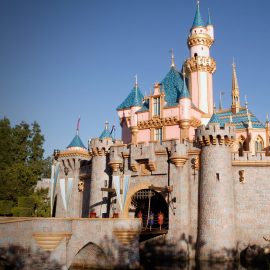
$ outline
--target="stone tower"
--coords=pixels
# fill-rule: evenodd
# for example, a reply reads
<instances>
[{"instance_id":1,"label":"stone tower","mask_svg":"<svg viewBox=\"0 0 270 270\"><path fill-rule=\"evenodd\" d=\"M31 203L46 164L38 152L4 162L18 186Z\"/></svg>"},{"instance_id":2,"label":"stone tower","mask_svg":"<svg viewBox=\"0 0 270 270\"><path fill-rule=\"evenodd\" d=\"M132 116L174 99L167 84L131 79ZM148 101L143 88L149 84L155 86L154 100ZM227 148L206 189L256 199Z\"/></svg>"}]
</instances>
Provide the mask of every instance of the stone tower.
<instances>
[{"instance_id":1,"label":"stone tower","mask_svg":"<svg viewBox=\"0 0 270 270\"><path fill-rule=\"evenodd\" d=\"M107 208L108 202L103 198L107 197L107 193L102 194L101 188L105 188L109 187L111 181L110 174L110 169L108 165L109 155L109 150L113 143L113 139L110 133L108 126L108 122L105 123L105 128L100 137L91 140L89 146L89 150L92 156L91 176L90 189L90 200L89 213L94 212L97 217L106 217L107 213Z\"/></svg>"},{"instance_id":2,"label":"stone tower","mask_svg":"<svg viewBox=\"0 0 270 270\"><path fill-rule=\"evenodd\" d=\"M235 129L232 125L226 124L222 128L214 118L217 116L214 114L210 120L211 124L199 127L196 131L196 140L201 144L201 172L199 186L199 208L197 254L198 259L204 260L212 258L223 259L230 259L230 255L235 248L234 196L234 187L232 173L232 167L231 146L235 138Z\"/></svg>"},{"instance_id":3,"label":"stone tower","mask_svg":"<svg viewBox=\"0 0 270 270\"><path fill-rule=\"evenodd\" d=\"M189 91L190 89L193 104L203 112L206 114L206 118L210 118L213 112L213 90L212 75L216 69L216 63L214 59L210 56L210 48L214 41L214 29L209 15L207 24L205 24L201 16L199 2L198 0L197 7L195 17L193 23L187 42L190 52L190 57L185 62L184 66L185 70L188 74L189 82Z\"/></svg>"},{"instance_id":4,"label":"stone tower","mask_svg":"<svg viewBox=\"0 0 270 270\"><path fill-rule=\"evenodd\" d=\"M66 150L56 150L54 154L54 166L58 174L54 173L55 176L51 184L51 199L53 208L52 215L58 217L68 217L79 218L83 216L83 200L85 200L85 183L88 184L84 176L87 176L89 169L89 162L91 158L79 135L79 122L78 120L76 135L68 146Z\"/></svg>"}]
</instances>

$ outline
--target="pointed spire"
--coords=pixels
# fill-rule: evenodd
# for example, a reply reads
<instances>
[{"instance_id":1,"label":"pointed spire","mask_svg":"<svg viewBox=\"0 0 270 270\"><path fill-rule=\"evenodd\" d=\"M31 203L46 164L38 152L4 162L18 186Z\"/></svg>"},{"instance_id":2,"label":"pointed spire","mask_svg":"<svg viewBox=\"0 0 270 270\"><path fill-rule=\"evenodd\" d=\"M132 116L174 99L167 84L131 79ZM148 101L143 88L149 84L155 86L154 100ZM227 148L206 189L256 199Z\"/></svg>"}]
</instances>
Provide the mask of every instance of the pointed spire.
<instances>
[{"instance_id":1,"label":"pointed spire","mask_svg":"<svg viewBox=\"0 0 270 270\"><path fill-rule=\"evenodd\" d=\"M190 96L189 91L186 84L186 76L184 68L183 69L183 73L182 71L183 79L183 84L181 94L180 99L183 98L189 98Z\"/></svg>"},{"instance_id":2,"label":"pointed spire","mask_svg":"<svg viewBox=\"0 0 270 270\"><path fill-rule=\"evenodd\" d=\"M80 119L80 115L77 122L76 134L78 137L79 133Z\"/></svg>"},{"instance_id":3,"label":"pointed spire","mask_svg":"<svg viewBox=\"0 0 270 270\"><path fill-rule=\"evenodd\" d=\"M248 106L247 95L245 95L245 106L248 111Z\"/></svg>"},{"instance_id":4,"label":"pointed spire","mask_svg":"<svg viewBox=\"0 0 270 270\"><path fill-rule=\"evenodd\" d=\"M102 133L99 138L100 140L101 138L101 140L110 138L113 139L112 136L111 132L109 130L109 122L107 121L105 121L105 127Z\"/></svg>"},{"instance_id":5,"label":"pointed spire","mask_svg":"<svg viewBox=\"0 0 270 270\"><path fill-rule=\"evenodd\" d=\"M238 82L236 71L236 65L233 57L232 70L232 90L231 94L232 98L232 103L231 107L232 111L234 114L239 112L240 106L241 108L240 101L240 96Z\"/></svg>"},{"instance_id":6,"label":"pointed spire","mask_svg":"<svg viewBox=\"0 0 270 270\"><path fill-rule=\"evenodd\" d=\"M192 28L198 27L202 26L200 27L204 27L205 25L200 13L200 1L198 0L197 2L197 6L195 15L193 23Z\"/></svg>"},{"instance_id":7,"label":"pointed spire","mask_svg":"<svg viewBox=\"0 0 270 270\"><path fill-rule=\"evenodd\" d=\"M135 87L137 90L138 86L138 77L136 73L135 78Z\"/></svg>"},{"instance_id":8,"label":"pointed spire","mask_svg":"<svg viewBox=\"0 0 270 270\"><path fill-rule=\"evenodd\" d=\"M221 111L223 109L222 106L222 96L226 93L222 91L220 91L219 102L219 110Z\"/></svg>"},{"instance_id":9,"label":"pointed spire","mask_svg":"<svg viewBox=\"0 0 270 270\"><path fill-rule=\"evenodd\" d=\"M233 70L232 85L232 90L239 90L238 81L236 71L236 65L233 57L233 61L232 66Z\"/></svg>"},{"instance_id":10,"label":"pointed spire","mask_svg":"<svg viewBox=\"0 0 270 270\"><path fill-rule=\"evenodd\" d=\"M208 19L206 25L212 25L210 13L210 9L208 7Z\"/></svg>"},{"instance_id":11,"label":"pointed spire","mask_svg":"<svg viewBox=\"0 0 270 270\"><path fill-rule=\"evenodd\" d=\"M171 67L174 68L175 66L175 62L174 53L173 49L170 49L171 57Z\"/></svg>"}]
</instances>

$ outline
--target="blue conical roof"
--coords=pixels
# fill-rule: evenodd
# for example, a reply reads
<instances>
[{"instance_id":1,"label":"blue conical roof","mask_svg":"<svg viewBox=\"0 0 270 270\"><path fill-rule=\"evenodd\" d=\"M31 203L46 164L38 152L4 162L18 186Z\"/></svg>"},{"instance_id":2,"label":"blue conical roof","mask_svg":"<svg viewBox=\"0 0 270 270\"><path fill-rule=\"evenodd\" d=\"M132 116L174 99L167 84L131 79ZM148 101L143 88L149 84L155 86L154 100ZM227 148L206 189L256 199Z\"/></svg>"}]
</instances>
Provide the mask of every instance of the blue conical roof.
<instances>
[{"instance_id":1,"label":"blue conical roof","mask_svg":"<svg viewBox=\"0 0 270 270\"><path fill-rule=\"evenodd\" d=\"M75 136L71 142L67 147L68 148L74 147L78 147L86 149L86 148L83 143L80 137L79 138L78 130Z\"/></svg>"},{"instance_id":2,"label":"blue conical roof","mask_svg":"<svg viewBox=\"0 0 270 270\"><path fill-rule=\"evenodd\" d=\"M128 96L117 108L117 110L119 110L129 108L135 106L142 106L142 102L144 97L139 88L136 84Z\"/></svg>"},{"instance_id":3,"label":"blue conical roof","mask_svg":"<svg viewBox=\"0 0 270 270\"><path fill-rule=\"evenodd\" d=\"M180 94L180 99L183 98L190 98L190 94L188 89L187 86L185 76L183 79L183 85L182 90Z\"/></svg>"},{"instance_id":4,"label":"blue conical roof","mask_svg":"<svg viewBox=\"0 0 270 270\"><path fill-rule=\"evenodd\" d=\"M108 126L108 122L105 122L105 127L99 138L99 139L103 140L101 139L109 138L113 139L111 132L109 130Z\"/></svg>"},{"instance_id":5,"label":"blue conical roof","mask_svg":"<svg viewBox=\"0 0 270 270\"><path fill-rule=\"evenodd\" d=\"M213 124L220 123L220 120L216 113L214 113L209 121L209 124Z\"/></svg>"},{"instance_id":6,"label":"blue conical roof","mask_svg":"<svg viewBox=\"0 0 270 270\"><path fill-rule=\"evenodd\" d=\"M206 26L205 25L205 24L201 16L200 11L199 3L198 2L197 7L193 23L192 28L199 27L201 26L202 27Z\"/></svg>"},{"instance_id":7,"label":"blue conical roof","mask_svg":"<svg viewBox=\"0 0 270 270\"><path fill-rule=\"evenodd\" d=\"M170 70L162 81L161 83L163 87L165 94L166 107L176 106L178 102L179 98L181 94L180 94L183 87L183 81L180 74L179 73L175 68L176 67L171 67Z\"/></svg>"},{"instance_id":8,"label":"blue conical roof","mask_svg":"<svg viewBox=\"0 0 270 270\"><path fill-rule=\"evenodd\" d=\"M212 24L209 8L208 10L208 19L206 25L212 25Z\"/></svg>"}]
</instances>

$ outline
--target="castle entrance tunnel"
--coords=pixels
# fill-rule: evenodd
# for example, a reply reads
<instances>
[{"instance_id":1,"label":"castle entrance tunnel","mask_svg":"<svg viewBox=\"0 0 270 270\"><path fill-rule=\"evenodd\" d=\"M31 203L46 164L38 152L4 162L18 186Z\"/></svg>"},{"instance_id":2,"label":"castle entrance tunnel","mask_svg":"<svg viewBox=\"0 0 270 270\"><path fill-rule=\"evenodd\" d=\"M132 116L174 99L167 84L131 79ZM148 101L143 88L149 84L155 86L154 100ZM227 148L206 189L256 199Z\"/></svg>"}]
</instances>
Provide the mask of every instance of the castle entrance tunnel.
<instances>
[{"instance_id":1,"label":"castle entrance tunnel","mask_svg":"<svg viewBox=\"0 0 270 270\"><path fill-rule=\"evenodd\" d=\"M134 213L134 217L142 217L142 234L162 234L167 233L169 227L168 206L166 201L167 197L167 193L163 194L162 192L157 192L153 190L147 189L143 189L138 191L132 196L131 201L131 205L129 211L130 213Z\"/></svg>"}]
</instances>

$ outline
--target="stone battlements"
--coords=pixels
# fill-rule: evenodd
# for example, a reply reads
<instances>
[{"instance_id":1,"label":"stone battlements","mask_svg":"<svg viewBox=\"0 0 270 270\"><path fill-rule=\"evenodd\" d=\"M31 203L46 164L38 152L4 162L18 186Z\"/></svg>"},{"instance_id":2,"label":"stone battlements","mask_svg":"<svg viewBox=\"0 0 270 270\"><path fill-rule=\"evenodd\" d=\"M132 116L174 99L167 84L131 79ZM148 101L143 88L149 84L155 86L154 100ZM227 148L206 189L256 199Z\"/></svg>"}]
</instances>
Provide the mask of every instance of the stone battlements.
<instances>
[{"instance_id":1,"label":"stone battlements","mask_svg":"<svg viewBox=\"0 0 270 270\"><path fill-rule=\"evenodd\" d=\"M201 145L202 146L207 146L211 144L214 145L218 144L222 145L223 144L231 146L235 138L235 127L229 124L225 124L224 126L219 126L221 125L217 123L213 124L215 123L211 124L206 125L208 126L201 126L196 130L195 135L197 140Z\"/></svg>"},{"instance_id":2,"label":"stone battlements","mask_svg":"<svg viewBox=\"0 0 270 270\"><path fill-rule=\"evenodd\" d=\"M270 156L267 156L265 151L259 151L254 154L253 156L251 151L243 151L243 154L241 155L239 155L239 152L233 152L232 155L232 160L235 161L268 161L270 164Z\"/></svg>"}]
</instances>

